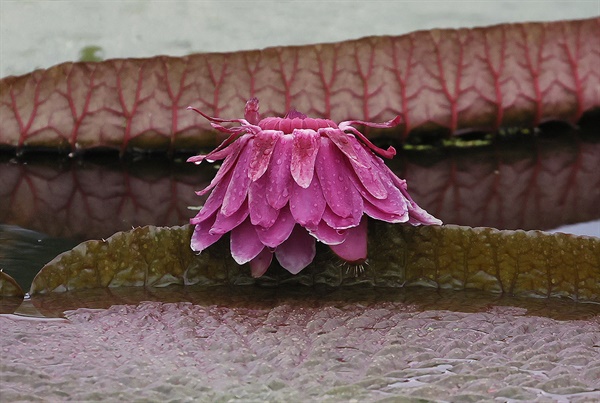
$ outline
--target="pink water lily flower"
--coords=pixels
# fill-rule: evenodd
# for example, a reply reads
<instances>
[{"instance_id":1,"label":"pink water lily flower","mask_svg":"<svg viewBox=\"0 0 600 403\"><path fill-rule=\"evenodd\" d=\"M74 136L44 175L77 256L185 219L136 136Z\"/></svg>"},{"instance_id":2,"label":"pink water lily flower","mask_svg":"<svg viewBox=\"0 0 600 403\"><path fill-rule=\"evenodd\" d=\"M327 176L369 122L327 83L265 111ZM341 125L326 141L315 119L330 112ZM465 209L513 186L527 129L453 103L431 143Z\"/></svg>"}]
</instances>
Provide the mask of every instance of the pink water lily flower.
<instances>
[{"instance_id":1,"label":"pink water lily flower","mask_svg":"<svg viewBox=\"0 0 600 403\"><path fill-rule=\"evenodd\" d=\"M352 125L360 125L378 128L388 128L399 124L399 118L383 123L348 121L337 124L331 120L310 118L292 109L284 118L270 117L260 120L258 99L252 98L246 103L244 119L223 119L210 117L195 108L191 108L209 120L214 128L230 135L222 144L209 154L191 157L187 161L198 164L205 160L210 162L224 160L211 184L196 194L203 195L212 191L199 213L189 221L195 226L190 246L194 251L201 252L229 232L232 256L238 264L249 263L253 277L260 277L271 264L273 253L282 267L295 274L310 264L315 256L315 239L328 245L340 257L348 262L360 264L367 258L367 216L390 223L429 224L442 223L419 207L408 194L406 182L395 175L376 154L390 159L396 154L393 147L383 150L374 145ZM221 123L239 123L241 126L225 127Z\"/></svg>"}]
</instances>

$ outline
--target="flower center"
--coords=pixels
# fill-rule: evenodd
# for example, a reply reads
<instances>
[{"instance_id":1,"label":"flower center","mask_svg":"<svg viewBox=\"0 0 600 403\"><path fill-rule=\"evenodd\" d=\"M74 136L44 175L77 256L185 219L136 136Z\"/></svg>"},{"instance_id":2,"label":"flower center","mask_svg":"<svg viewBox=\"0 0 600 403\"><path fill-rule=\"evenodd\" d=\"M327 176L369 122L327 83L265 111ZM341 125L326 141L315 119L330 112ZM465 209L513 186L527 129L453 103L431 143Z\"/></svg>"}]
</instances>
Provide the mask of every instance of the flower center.
<instances>
[{"instance_id":1,"label":"flower center","mask_svg":"<svg viewBox=\"0 0 600 403\"><path fill-rule=\"evenodd\" d=\"M327 119L310 118L303 114L292 109L283 118L277 117L269 117L261 120L257 125L264 130L279 130L287 134L291 134L294 129L311 129L316 131L320 128L325 128L329 127L334 128L338 128L337 124L331 120Z\"/></svg>"}]
</instances>

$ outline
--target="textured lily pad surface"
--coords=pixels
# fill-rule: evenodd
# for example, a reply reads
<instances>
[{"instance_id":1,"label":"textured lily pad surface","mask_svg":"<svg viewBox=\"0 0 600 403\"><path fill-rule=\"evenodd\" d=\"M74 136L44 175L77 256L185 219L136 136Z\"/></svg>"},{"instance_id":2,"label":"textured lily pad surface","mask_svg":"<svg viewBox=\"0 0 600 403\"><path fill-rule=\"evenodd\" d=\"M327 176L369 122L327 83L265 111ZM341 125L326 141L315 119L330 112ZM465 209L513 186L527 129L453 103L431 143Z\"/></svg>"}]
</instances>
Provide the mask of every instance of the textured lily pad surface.
<instances>
[{"instance_id":1,"label":"textured lily pad surface","mask_svg":"<svg viewBox=\"0 0 600 403\"><path fill-rule=\"evenodd\" d=\"M0 297L24 297L24 292L15 280L9 275L1 270L0 271Z\"/></svg>"},{"instance_id":2,"label":"textured lily pad surface","mask_svg":"<svg viewBox=\"0 0 600 403\"><path fill-rule=\"evenodd\" d=\"M321 285L334 287L359 284L388 287L413 286L425 286L448 289L474 289L517 295L572 298L576 300L600 301L600 239L562 234L549 234L539 231L502 231L489 228L475 228L455 226L442 226L416 227L370 222L369 264L362 273L358 268L345 266L325 245L318 245L317 257L309 267L295 277L274 264L262 278L255 279L250 276L248 267L237 265L230 256L228 239L224 238L197 257L188 249L192 227L144 227L116 234L106 240L84 242L72 250L60 255L45 266L35 278L31 288L31 294L102 287L137 286L164 286L170 284L239 285L258 284L274 286L285 284Z\"/></svg>"}]
</instances>

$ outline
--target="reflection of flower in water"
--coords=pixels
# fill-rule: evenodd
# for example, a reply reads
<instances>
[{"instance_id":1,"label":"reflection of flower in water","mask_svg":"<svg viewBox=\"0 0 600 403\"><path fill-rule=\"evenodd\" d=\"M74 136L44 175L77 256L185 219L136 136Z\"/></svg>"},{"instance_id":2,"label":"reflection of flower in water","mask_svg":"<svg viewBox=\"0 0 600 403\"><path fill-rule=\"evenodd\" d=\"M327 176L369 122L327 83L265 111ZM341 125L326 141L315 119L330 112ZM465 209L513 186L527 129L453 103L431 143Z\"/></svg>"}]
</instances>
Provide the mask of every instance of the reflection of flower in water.
<instances>
[{"instance_id":1,"label":"reflection of flower in water","mask_svg":"<svg viewBox=\"0 0 600 403\"><path fill-rule=\"evenodd\" d=\"M231 254L238 264L250 263L253 276L262 276L269 266L274 253L281 266L295 274L310 264L315 255L315 238L331 247L336 254L348 262L360 264L367 258L367 222L364 214L376 219L393 223L436 224L442 223L419 207L408 194L406 182L396 176L375 153L388 158L395 156L394 147L383 150L374 145L352 125L357 124L379 128L389 128L398 124L399 118L381 124L358 121L349 121L338 124L328 119L313 119L292 109L284 118L271 117L260 120L258 100L254 97L246 103L245 118L228 120L210 117L192 108L210 121L213 128L231 135L218 148L208 154L188 158L189 162L224 160L215 178L199 195L212 192L199 213L189 222L195 225L190 247L199 253L231 230ZM220 124L234 121L242 126L227 128Z\"/></svg>"}]
</instances>

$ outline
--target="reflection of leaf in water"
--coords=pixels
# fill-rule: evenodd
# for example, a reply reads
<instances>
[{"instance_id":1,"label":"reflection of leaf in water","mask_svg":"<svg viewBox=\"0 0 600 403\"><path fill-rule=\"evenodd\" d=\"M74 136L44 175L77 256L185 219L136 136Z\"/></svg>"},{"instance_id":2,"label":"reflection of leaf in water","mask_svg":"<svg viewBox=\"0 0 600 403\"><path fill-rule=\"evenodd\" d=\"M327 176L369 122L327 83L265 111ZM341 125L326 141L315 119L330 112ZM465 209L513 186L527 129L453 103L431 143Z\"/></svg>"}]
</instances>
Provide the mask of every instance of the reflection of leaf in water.
<instances>
[{"instance_id":1,"label":"reflection of leaf in water","mask_svg":"<svg viewBox=\"0 0 600 403\"><path fill-rule=\"evenodd\" d=\"M4 272L0 269L0 297L23 297L24 294L21 288L15 280L9 275Z\"/></svg>"},{"instance_id":2,"label":"reflection of leaf in water","mask_svg":"<svg viewBox=\"0 0 600 403\"><path fill-rule=\"evenodd\" d=\"M519 295L553 297L569 297L577 300L600 301L600 239L562 234L550 234L539 231L502 231L490 228L474 228L448 225L442 226L415 227L374 222L370 223L369 258L370 264L364 274L355 276L342 266L325 247L319 247L315 261L298 275L294 276L277 266L272 266L263 278L253 280L247 267L237 265L229 254L226 236L199 256L194 256L189 247L191 227L145 227L118 233L104 241L88 241L58 256L44 267L34 280L31 289L31 294L102 287L137 286L164 286L170 284L249 284L274 285L291 284L336 286L363 284L382 287L427 286L449 289L475 289Z\"/></svg>"}]
</instances>

